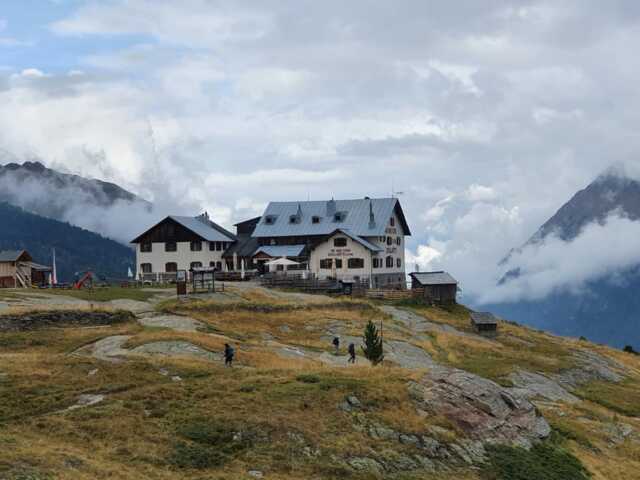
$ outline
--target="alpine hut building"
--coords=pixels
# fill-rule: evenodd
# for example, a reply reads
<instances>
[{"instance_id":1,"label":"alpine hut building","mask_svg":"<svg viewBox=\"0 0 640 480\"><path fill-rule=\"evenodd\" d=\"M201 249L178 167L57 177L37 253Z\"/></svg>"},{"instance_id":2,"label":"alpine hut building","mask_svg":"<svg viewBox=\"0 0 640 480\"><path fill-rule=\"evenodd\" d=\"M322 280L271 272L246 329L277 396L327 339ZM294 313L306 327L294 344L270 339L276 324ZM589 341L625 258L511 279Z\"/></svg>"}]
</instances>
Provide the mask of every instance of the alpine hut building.
<instances>
[{"instance_id":1,"label":"alpine hut building","mask_svg":"<svg viewBox=\"0 0 640 480\"><path fill-rule=\"evenodd\" d=\"M134 239L139 279L171 280L177 270L209 266L221 271L255 270L258 274L269 272L268 263L277 262L292 264L288 269L300 270L319 279L332 278L336 280L366 282L373 288L405 288L405 237L411 234L399 200L395 198L366 198L343 200L270 202L262 215L236 224L236 234L229 232L209 219L206 214L195 217L169 216Z\"/></svg>"}]
</instances>

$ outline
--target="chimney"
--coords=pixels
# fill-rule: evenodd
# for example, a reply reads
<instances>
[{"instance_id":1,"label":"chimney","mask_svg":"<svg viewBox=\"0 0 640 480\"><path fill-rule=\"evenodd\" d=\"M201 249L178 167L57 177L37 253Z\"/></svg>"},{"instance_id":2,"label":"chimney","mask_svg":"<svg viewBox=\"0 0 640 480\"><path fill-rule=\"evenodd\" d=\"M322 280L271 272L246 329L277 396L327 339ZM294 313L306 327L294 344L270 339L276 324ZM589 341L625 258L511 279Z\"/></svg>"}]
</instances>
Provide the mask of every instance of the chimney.
<instances>
[{"instance_id":1,"label":"chimney","mask_svg":"<svg viewBox=\"0 0 640 480\"><path fill-rule=\"evenodd\" d=\"M334 199L333 198L329 201L328 201L326 205L327 217L333 217L336 212L336 203Z\"/></svg>"},{"instance_id":2,"label":"chimney","mask_svg":"<svg viewBox=\"0 0 640 480\"><path fill-rule=\"evenodd\" d=\"M373 211L372 203L370 199L369 201L369 228L371 229L375 228L376 223L375 221L375 217Z\"/></svg>"}]
</instances>

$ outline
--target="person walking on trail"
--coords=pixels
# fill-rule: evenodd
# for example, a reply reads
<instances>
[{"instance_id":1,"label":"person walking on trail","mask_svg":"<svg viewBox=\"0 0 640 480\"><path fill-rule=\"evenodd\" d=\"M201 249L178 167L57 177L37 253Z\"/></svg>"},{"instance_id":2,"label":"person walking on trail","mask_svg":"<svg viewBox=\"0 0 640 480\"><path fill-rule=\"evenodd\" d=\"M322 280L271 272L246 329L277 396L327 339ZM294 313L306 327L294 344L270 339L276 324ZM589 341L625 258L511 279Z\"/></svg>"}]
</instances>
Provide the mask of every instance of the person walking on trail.
<instances>
[{"instance_id":1,"label":"person walking on trail","mask_svg":"<svg viewBox=\"0 0 640 480\"><path fill-rule=\"evenodd\" d=\"M225 366L231 367L233 362L234 354L234 349L229 344L225 343L224 348L224 352Z\"/></svg>"},{"instance_id":2,"label":"person walking on trail","mask_svg":"<svg viewBox=\"0 0 640 480\"><path fill-rule=\"evenodd\" d=\"M356 359L356 350L355 345L354 343L350 343L348 347L349 358L348 362L354 364Z\"/></svg>"},{"instance_id":3,"label":"person walking on trail","mask_svg":"<svg viewBox=\"0 0 640 480\"><path fill-rule=\"evenodd\" d=\"M338 336L334 337L333 342L332 341L334 348L335 346L335 355L339 355L339 350L340 340Z\"/></svg>"}]
</instances>

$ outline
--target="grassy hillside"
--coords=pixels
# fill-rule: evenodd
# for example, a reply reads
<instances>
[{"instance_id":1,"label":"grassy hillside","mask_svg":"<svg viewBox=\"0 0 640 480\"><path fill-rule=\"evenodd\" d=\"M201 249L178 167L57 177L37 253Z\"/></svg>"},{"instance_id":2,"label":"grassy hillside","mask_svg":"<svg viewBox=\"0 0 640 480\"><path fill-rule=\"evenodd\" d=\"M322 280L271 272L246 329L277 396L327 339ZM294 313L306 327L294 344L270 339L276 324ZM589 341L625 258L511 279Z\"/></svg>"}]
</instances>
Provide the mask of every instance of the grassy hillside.
<instances>
[{"instance_id":1,"label":"grassy hillside","mask_svg":"<svg viewBox=\"0 0 640 480\"><path fill-rule=\"evenodd\" d=\"M89 231L55 220L36 215L9 204L0 202L0 237L0 250L10 250L25 249L29 251L36 262L51 266L52 248L56 249L58 280L69 282L73 280L75 272L91 270L104 278L126 278L128 266L133 269L135 262L133 249Z\"/></svg>"},{"instance_id":2,"label":"grassy hillside","mask_svg":"<svg viewBox=\"0 0 640 480\"><path fill-rule=\"evenodd\" d=\"M468 311L461 306L450 309L406 307L399 310L429 321L428 330L417 328L413 333L383 304L270 292L258 288L228 289L226 293L195 301L150 299L158 312L108 326L47 328L23 331L0 330L0 478L63 479L131 478L238 479L262 478L275 479L342 478L564 480L637 478L640 467L640 360L635 356L593 344L555 337L502 322L500 336L493 342L474 336L468 325ZM430 368L407 368L401 355L390 355L380 366L372 367L360 354L356 366L347 366L345 358L332 355L331 336L337 331L344 341L361 335L367 321L382 322L386 345L409 345L421 349L440 365L460 368L511 388L515 371L526 370L551 376L572 371L579 364L575 353L590 352L616 360L626 372L623 382L591 381L572 391L580 400L574 403L539 398L533 401L554 429L550 437L531 450L509 446L487 447L484 462L466 462L456 451L472 433L446 414L419 410L408 386L420 381ZM193 345L208 355L198 356L183 348L179 356L142 354L149 345L159 347ZM232 343L238 352L234 368L225 368L220 360L224 343ZM107 339L122 341L116 355L92 346L94 342ZM103 395L101 402L82 408L72 408L83 395ZM196 322L196 329L183 328L186 320Z\"/></svg>"}]
</instances>

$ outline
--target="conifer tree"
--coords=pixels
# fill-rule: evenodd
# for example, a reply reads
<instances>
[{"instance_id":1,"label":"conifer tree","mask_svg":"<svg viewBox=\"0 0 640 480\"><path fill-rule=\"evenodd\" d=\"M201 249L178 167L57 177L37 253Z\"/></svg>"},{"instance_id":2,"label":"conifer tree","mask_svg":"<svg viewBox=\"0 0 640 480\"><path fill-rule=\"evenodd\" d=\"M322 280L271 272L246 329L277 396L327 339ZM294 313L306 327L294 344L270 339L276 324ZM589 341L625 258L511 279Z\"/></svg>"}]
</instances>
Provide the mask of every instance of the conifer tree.
<instances>
[{"instance_id":1,"label":"conifer tree","mask_svg":"<svg viewBox=\"0 0 640 480\"><path fill-rule=\"evenodd\" d=\"M382 337L374 323L370 319L365 329L363 338L364 342L364 346L362 348L364 355L374 366L381 362L384 358Z\"/></svg>"}]
</instances>

